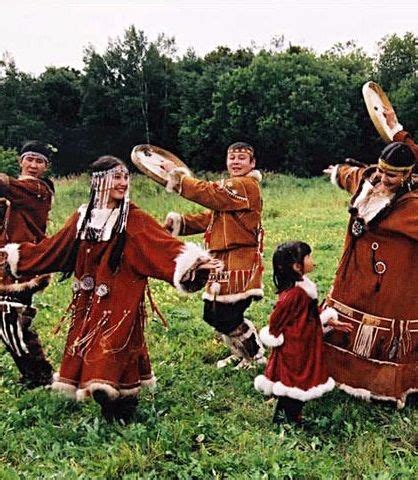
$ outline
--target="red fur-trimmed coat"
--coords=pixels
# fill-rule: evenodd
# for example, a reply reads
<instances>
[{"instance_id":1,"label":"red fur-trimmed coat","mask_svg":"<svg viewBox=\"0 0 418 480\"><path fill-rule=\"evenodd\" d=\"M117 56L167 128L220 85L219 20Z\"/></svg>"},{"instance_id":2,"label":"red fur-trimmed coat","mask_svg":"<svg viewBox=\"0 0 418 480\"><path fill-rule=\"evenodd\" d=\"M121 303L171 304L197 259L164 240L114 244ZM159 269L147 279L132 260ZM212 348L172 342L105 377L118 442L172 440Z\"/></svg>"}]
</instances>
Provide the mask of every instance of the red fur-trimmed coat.
<instances>
[{"instance_id":1,"label":"red fur-trimmed coat","mask_svg":"<svg viewBox=\"0 0 418 480\"><path fill-rule=\"evenodd\" d=\"M53 191L50 186L43 180L35 177L27 176L21 176L17 179L8 176L4 174L0 174L0 195L10 201L10 208L7 229L3 237L3 242L21 243L26 241L34 243L39 243L45 236L48 217L53 197ZM5 278L0 286L0 294L9 294L13 292L29 291L34 292L43 288L48 284L49 276L29 276L25 275L16 280L9 277Z\"/></svg>"},{"instance_id":2,"label":"red fur-trimmed coat","mask_svg":"<svg viewBox=\"0 0 418 480\"><path fill-rule=\"evenodd\" d=\"M264 375L259 375L254 382L255 388L266 395L286 396L303 401L312 400L333 389L335 384L334 380L330 377L324 356L323 337L323 329L316 302L317 296L315 284L305 277L303 282L297 282L295 286L281 293L269 320L269 326L263 328L260 332L260 338L265 345L273 348L265 369Z\"/></svg>"},{"instance_id":3,"label":"red fur-trimmed coat","mask_svg":"<svg viewBox=\"0 0 418 480\"><path fill-rule=\"evenodd\" d=\"M197 282L200 289L208 278L199 279L194 274L196 267L210 258L206 252L195 244L183 244L165 232L155 220L131 203L126 230L126 241L120 266L116 274L112 274L107 262L117 237L102 242L80 241L74 275L74 297L68 309L70 325L59 376L53 384L53 388L81 398L89 395L97 388L105 388L111 397L137 394L138 387L153 383L154 379L144 336L144 294L148 277L159 279L170 283L181 291L194 289ZM12 271L17 275L22 273L33 275L40 273L62 271L75 242L80 214L76 212L59 232L37 244L8 244L5 248Z\"/></svg>"},{"instance_id":4,"label":"red fur-trimmed coat","mask_svg":"<svg viewBox=\"0 0 418 480\"><path fill-rule=\"evenodd\" d=\"M206 246L214 256L224 262L224 271L210 277L203 296L204 299L227 303L231 303L250 297L260 299L263 295L262 233L261 224L262 202L260 185L261 173L255 170L244 176L233 177L215 182L203 181L185 175L181 168L172 172L168 187L168 191L176 191L183 197L209 209L200 213L181 215L171 211L167 217L173 221L173 235L188 235L204 233Z\"/></svg>"}]
</instances>

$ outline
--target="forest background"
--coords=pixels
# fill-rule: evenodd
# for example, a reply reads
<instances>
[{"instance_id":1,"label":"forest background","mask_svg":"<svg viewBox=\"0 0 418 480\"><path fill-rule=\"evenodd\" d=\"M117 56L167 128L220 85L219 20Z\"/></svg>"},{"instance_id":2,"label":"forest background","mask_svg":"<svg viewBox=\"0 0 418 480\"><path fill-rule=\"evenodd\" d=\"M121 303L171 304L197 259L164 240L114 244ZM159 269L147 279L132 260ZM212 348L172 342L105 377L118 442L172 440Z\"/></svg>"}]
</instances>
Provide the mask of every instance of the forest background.
<instances>
[{"instance_id":1,"label":"forest background","mask_svg":"<svg viewBox=\"0 0 418 480\"><path fill-rule=\"evenodd\" d=\"M89 163L106 152L127 159L134 144L149 143L161 146L179 155L194 171L205 170L218 171L224 167L225 147L234 141L245 140L255 145L259 168L305 176L318 175L329 162L351 157L368 162L374 161L383 145L370 120L361 96L361 87L368 80L377 80L388 94L402 123L411 133L417 129L418 115L417 36L410 32L401 37L395 34L381 39L375 56L370 56L354 42L335 45L323 54L299 46L287 44L283 36L275 37L268 48L251 47L235 50L221 46L201 58L191 49L181 57L177 56L175 39L162 34L151 42L142 31L132 26L119 38L111 40L103 53L98 53L92 44L85 49L83 71L68 67L47 67L39 77L20 71L10 54L4 53L0 65L0 170L10 174L16 173L16 151L25 139L40 139L58 148L52 165L55 176L83 172Z\"/></svg>"}]
</instances>

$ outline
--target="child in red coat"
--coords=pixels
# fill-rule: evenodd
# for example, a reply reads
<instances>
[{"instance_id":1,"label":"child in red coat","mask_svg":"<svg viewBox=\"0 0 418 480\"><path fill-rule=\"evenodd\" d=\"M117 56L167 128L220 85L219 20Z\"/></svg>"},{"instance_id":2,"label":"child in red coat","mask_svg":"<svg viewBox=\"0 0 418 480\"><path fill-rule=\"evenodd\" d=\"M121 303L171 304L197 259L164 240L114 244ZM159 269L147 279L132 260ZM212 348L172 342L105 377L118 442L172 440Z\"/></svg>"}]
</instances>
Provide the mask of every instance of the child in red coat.
<instances>
[{"instance_id":1,"label":"child in red coat","mask_svg":"<svg viewBox=\"0 0 418 480\"><path fill-rule=\"evenodd\" d=\"M295 240L278 246L273 256L273 277L279 298L269 319L269 325L260 331L260 337L264 344L272 349L264 374L256 377L254 382L255 388L265 394L278 397L273 423L279 423L280 412L283 410L288 421L300 424L302 420L302 411L304 402L317 398L334 388L336 382L329 376L326 364L323 359L323 325L328 324L343 330L348 327L337 320L336 310L329 308L325 309L320 315L318 310L316 285L306 275L314 269L310 245Z\"/></svg>"}]
</instances>

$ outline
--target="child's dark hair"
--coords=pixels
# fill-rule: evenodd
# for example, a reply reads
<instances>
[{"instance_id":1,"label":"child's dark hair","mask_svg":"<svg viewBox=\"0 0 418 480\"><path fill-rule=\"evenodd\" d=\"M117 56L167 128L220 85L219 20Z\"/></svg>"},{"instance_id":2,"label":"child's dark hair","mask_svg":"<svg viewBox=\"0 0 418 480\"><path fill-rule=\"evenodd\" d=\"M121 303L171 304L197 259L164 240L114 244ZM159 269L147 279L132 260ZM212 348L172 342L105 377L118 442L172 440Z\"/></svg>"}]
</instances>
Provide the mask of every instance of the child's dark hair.
<instances>
[{"instance_id":1,"label":"child's dark hair","mask_svg":"<svg viewBox=\"0 0 418 480\"><path fill-rule=\"evenodd\" d=\"M297 272L293 269L293 264L297 263L303 266L304 258L312 252L311 248L307 243L299 241L291 241L278 245L273 255L272 263L273 265L273 280L277 289L277 293L279 293L294 286L296 282L302 280L302 275Z\"/></svg>"}]
</instances>

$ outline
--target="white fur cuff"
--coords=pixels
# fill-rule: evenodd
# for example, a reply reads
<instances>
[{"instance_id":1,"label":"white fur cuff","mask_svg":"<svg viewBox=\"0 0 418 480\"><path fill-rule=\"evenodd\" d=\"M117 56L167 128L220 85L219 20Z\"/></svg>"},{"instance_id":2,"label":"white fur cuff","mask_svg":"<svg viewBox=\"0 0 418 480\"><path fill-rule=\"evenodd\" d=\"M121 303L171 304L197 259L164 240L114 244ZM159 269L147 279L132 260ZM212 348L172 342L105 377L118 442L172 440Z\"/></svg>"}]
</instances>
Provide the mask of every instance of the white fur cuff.
<instances>
[{"instance_id":1,"label":"white fur cuff","mask_svg":"<svg viewBox=\"0 0 418 480\"><path fill-rule=\"evenodd\" d=\"M173 280L173 284L178 291L182 293L187 293L187 290L184 288L183 283L185 277L192 275L199 265L208 262L211 258L207 251L195 243L188 242L185 243L181 253L175 258L176 265Z\"/></svg>"},{"instance_id":2,"label":"white fur cuff","mask_svg":"<svg viewBox=\"0 0 418 480\"><path fill-rule=\"evenodd\" d=\"M338 178L338 170L340 165L336 164L338 165L335 165L330 176L330 180L332 184L338 187L339 187Z\"/></svg>"},{"instance_id":3,"label":"white fur cuff","mask_svg":"<svg viewBox=\"0 0 418 480\"><path fill-rule=\"evenodd\" d=\"M174 236L178 236L181 234L183 225L182 215L178 213L174 212L169 212L166 217L166 224L168 220L172 220L172 229L171 234Z\"/></svg>"},{"instance_id":4,"label":"white fur cuff","mask_svg":"<svg viewBox=\"0 0 418 480\"><path fill-rule=\"evenodd\" d=\"M166 187L166 191L171 193L174 192L181 194L181 186L182 180L184 176L190 176L189 172L186 168L182 167L178 167L171 170L168 174L168 181Z\"/></svg>"},{"instance_id":5,"label":"white fur cuff","mask_svg":"<svg viewBox=\"0 0 418 480\"><path fill-rule=\"evenodd\" d=\"M5 247L1 249L0 248L0 252L5 252L7 255L7 261L10 267L11 272L14 277L18 278L19 276L17 273L17 268L19 260L19 249L20 245L16 243L12 243L5 245Z\"/></svg>"},{"instance_id":6,"label":"white fur cuff","mask_svg":"<svg viewBox=\"0 0 418 480\"><path fill-rule=\"evenodd\" d=\"M259 335L260 339L265 346L270 347L277 347L281 346L284 342L284 338L283 334L281 334L277 337L276 337L269 332L269 328L270 327L266 326L260 330Z\"/></svg>"},{"instance_id":7,"label":"white fur cuff","mask_svg":"<svg viewBox=\"0 0 418 480\"><path fill-rule=\"evenodd\" d=\"M392 142L394 137L397 133L398 133L403 130L403 125L399 123L398 123L390 130L390 134L389 135L391 139Z\"/></svg>"},{"instance_id":8,"label":"white fur cuff","mask_svg":"<svg viewBox=\"0 0 418 480\"><path fill-rule=\"evenodd\" d=\"M140 384L141 388L144 388L155 389L157 385L157 380L155 376L153 374L152 377L148 379L143 380L142 378Z\"/></svg>"},{"instance_id":9,"label":"white fur cuff","mask_svg":"<svg viewBox=\"0 0 418 480\"><path fill-rule=\"evenodd\" d=\"M320 314L320 319L323 326L327 324L331 319L334 320L338 320L338 313L334 308L330 307L326 307Z\"/></svg>"}]
</instances>

